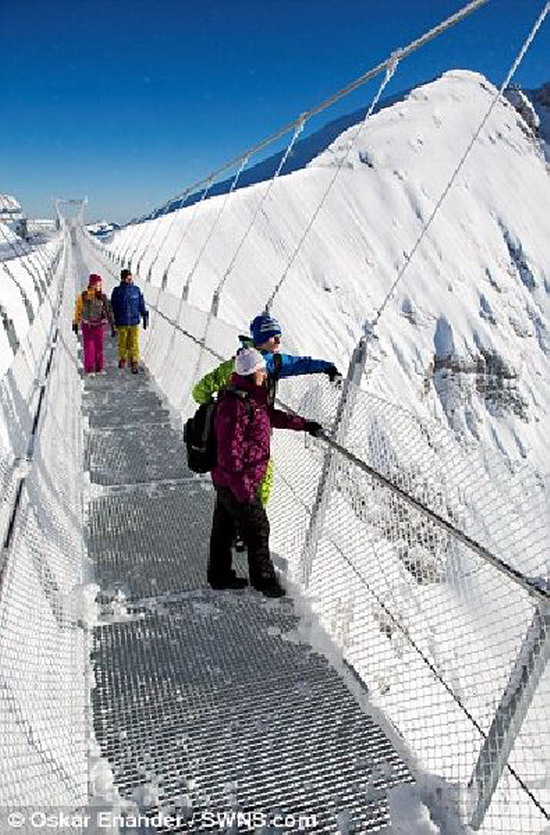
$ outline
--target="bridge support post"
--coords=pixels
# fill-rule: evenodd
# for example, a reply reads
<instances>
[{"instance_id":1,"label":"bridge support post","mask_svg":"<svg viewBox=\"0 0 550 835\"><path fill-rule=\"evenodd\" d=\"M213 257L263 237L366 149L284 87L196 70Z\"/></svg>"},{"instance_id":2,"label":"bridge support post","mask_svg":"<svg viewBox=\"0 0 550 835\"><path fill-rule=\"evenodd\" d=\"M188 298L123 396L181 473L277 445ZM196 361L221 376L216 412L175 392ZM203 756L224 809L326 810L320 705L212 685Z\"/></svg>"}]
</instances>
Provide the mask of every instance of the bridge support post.
<instances>
[{"instance_id":1,"label":"bridge support post","mask_svg":"<svg viewBox=\"0 0 550 835\"><path fill-rule=\"evenodd\" d=\"M511 752L550 656L550 606L546 603L539 603L510 674L508 682L480 752L468 787L470 798L469 826L476 831L480 828L501 775L508 761Z\"/></svg>"},{"instance_id":2,"label":"bridge support post","mask_svg":"<svg viewBox=\"0 0 550 835\"><path fill-rule=\"evenodd\" d=\"M308 587L310 581L312 566L322 531L338 467L338 453L328 447L325 457L303 549L301 563L301 581L304 587ZM332 432L333 438L343 446L353 411L357 390L361 381L366 361L370 333L361 337L352 354L349 365L335 419Z\"/></svg>"}]
</instances>

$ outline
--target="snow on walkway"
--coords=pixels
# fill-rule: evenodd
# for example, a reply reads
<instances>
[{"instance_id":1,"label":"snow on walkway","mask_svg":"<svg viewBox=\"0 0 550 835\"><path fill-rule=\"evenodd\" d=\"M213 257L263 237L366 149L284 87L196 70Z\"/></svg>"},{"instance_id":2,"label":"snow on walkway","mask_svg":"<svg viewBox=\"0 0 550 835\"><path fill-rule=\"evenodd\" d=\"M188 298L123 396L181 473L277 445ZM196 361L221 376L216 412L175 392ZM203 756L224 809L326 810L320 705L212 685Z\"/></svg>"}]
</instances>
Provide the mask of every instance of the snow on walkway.
<instances>
[{"instance_id":1,"label":"snow on walkway","mask_svg":"<svg viewBox=\"0 0 550 835\"><path fill-rule=\"evenodd\" d=\"M213 592L205 584L208 537L214 496L208 479L192 475L185 466L183 443L144 370L137 377L117 369L113 341L106 337L108 374L85 378L84 406L87 418L86 459L92 485L88 513L87 546L101 590L104 618L95 631L93 660L96 684L92 694L95 734L103 756L109 760L121 798L136 800L143 814L181 815L183 822L146 829L161 832L226 831L232 819L215 817L238 810L265 815L277 813L290 816L284 831L303 831L307 826L298 816L314 816L308 827L315 832L365 832L378 830L388 824L388 789L411 779L407 768L380 727L362 709L328 661L309 646L291 640L299 621L291 600L268 601L255 591ZM237 569L246 570L239 557Z\"/></svg>"}]
</instances>

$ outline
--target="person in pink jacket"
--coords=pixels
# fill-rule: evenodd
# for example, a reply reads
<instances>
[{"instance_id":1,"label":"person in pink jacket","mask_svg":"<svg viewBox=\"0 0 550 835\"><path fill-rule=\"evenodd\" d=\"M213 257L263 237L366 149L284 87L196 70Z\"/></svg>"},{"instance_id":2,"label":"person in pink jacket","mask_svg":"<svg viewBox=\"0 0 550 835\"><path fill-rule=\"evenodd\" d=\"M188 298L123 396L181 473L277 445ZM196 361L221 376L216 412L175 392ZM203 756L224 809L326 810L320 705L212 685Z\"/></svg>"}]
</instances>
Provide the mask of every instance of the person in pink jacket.
<instances>
[{"instance_id":1,"label":"person in pink jacket","mask_svg":"<svg viewBox=\"0 0 550 835\"><path fill-rule=\"evenodd\" d=\"M90 274L87 289L77 295L72 328L76 336L80 325L82 330L84 369L86 374L104 373L104 330L107 324L110 325L112 337L115 336L114 322L110 302L102 290L102 277L96 274Z\"/></svg>"},{"instance_id":2,"label":"person in pink jacket","mask_svg":"<svg viewBox=\"0 0 550 835\"><path fill-rule=\"evenodd\" d=\"M321 435L321 424L279 410L268 404L267 376L265 358L255 348L244 348L235 357L235 372L231 377L229 387L221 392L215 415L214 427L217 445L217 462L212 472L212 478L216 491L216 502L211 532L207 582L215 589L239 589L249 584L245 578L238 577L232 568L232 546L236 524L247 547L250 581L253 587L269 597L281 597L285 593L276 576L269 550L269 520L257 494L270 458L270 439L272 427L306 431L315 436Z\"/></svg>"}]
</instances>

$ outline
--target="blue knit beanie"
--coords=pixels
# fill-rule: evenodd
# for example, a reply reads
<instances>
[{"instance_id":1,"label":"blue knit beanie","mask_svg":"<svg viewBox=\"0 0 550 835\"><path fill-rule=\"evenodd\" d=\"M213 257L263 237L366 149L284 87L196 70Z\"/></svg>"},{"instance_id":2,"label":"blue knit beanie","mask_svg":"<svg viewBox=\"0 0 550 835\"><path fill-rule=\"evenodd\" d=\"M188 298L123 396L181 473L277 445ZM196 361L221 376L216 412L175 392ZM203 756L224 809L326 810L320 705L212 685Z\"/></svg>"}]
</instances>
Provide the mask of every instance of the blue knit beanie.
<instances>
[{"instance_id":1,"label":"blue knit beanie","mask_svg":"<svg viewBox=\"0 0 550 835\"><path fill-rule=\"evenodd\" d=\"M251 335L256 345L261 345L272 337L281 334L281 327L278 321L274 318L265 313L257 316L252 322L250 326Z\"/></svg>"}]
</instances>

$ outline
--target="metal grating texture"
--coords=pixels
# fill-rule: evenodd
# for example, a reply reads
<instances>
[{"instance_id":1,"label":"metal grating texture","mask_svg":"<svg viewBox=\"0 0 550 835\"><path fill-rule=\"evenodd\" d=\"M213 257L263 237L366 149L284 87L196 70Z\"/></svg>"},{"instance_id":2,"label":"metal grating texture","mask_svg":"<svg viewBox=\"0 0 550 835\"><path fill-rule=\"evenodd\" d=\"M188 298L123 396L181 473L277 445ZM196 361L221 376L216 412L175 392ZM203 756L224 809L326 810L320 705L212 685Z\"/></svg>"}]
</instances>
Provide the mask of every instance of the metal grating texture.
<instances>
[{"instance_id":1,"label":"metal grating texture","mask_svg":"<svg viewBox=\"0 0 550 835\"><path fill-rule=\"evenodd\" d=\"M206 574L207 549L214 501L210 485L197 479L178 486L157 487L153 490L125 492L119 495L109 495L93 500L88 507L88 553L95 566L96 575L103 591L113 594L120 589L128 600L149 597L165 592L195 588L203 585Z\"/></svg>"},{"instance_id":2,"label":"metal grating texture","mask_svg":"<svg viewBox=\"0 0 550 835\"><path fill-rule=\"evenodd\" d=\"M183 456L182 442L177 432L168 425L153 426L136 423L129 432L128 426L94 432L88 436L85 465L93 482L104 485L131 484L180 479L189 475Z\"/></svg>"},{"instance_id":3,"label":"metal grating texture","mask_svg":"<svg viewBox=\"0 0 550 835\"><path fill-rule=\"evenodd\" d=\"M87 547L102 593L105 622L95 629L93 661L96 685L92 693L95 734L103 755L109 759L121 797L138 802L141 812L153 816L157 810L183 818L181 824L155 827L158 832L226 831L227 826L207 827L202 815L240 811L315 816L314 832L336 832L338 813L349 816L356 832L376 831L389 824L387 792L394 785L412 778L384 731L365 713L333 667L301 635L291 601L269 602L254 591L223 593L205 589L207 550L213 504L211 482L186 471L182 436L161 422L166 414L145 372L133 377L113 367L112 351L108 345L109 368L105 376L84 378L84 402L88 420L87 459L94 490L87 511ZM245 560L240 555L235 566L242 572Z\"/></svg>"},{"instance_id":4,"label":"metal grating texture","mask_svg":"<svg viewBox=\"0 0 550 835\"><path fill-rule=\"evenodd\" d=\"M256 592L220 593L198 590L182 597L155 601L132 621L97 629L94 655L97 685L94 691L95 732L104 754L110 759L121 794L128 797L144 786L155 793L155 807L188 820L179 827L159 828L159 832L204 832L203 814L236 810L316 816L315 832L335 832L337 815L346 810L354 832L373 832L388 824L387 790L411 777L382 730L364 713L326 660L301 641L291 603L266 603Z\"/></svg>"}]
</instances>

